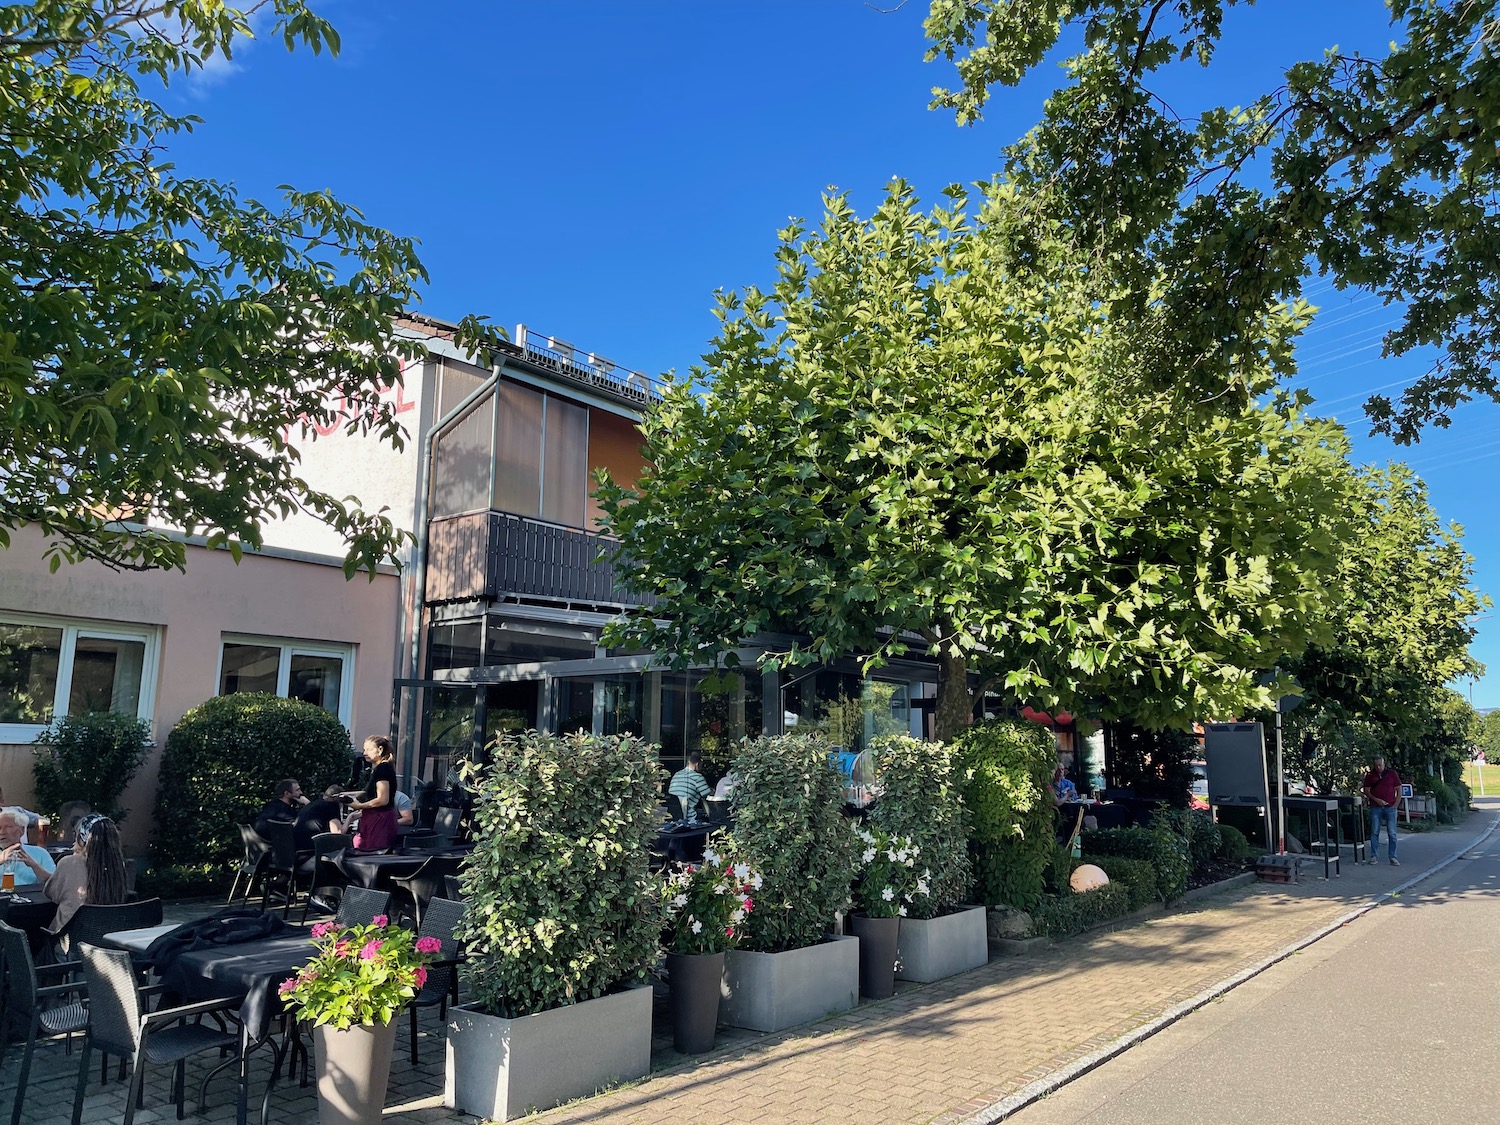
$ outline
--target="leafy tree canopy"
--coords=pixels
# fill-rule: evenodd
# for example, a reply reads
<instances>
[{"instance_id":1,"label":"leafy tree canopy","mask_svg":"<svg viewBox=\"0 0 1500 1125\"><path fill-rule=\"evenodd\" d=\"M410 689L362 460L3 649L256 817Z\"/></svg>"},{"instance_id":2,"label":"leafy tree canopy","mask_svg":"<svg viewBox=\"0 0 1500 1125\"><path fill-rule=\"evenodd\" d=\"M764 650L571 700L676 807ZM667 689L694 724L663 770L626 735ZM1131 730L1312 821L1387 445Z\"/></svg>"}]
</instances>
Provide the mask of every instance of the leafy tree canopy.
<instances>
[{"instance_id":1,"label":"leafy tree canopy","mask_svg":"<svg viewBox=\"0 0 1500 1125\"><path fill-rule=\"evenodd\" d=\"M411 242L366 223L358 211L324 193L286 189L278 206L241 198L225 183L180 175L162 157L163 147L197 119L169 114L145 89L190 74L251 35L251 15L265 15L287 47L338 50L338 36L300 0L265 0L240 8L212 0L34 0L0 6L0 494L0 547L10 529L32 523L48 537L52 565L88 557L125 568L182 567L186 555L180 541L141 525L172 526L233 550L259 545L262 519L304 509L337 528L349 544L348 571L372 568L394 552L404 535L387 518L313 487L298 476L296 442L332 425L399 444L403 435L389 394L413 345L398 336L392 318L413 304L424 272Z\"/></svg>"},{"instance_id":2,"label":"leafy tree canopy","mask_svg":"<svg viewBox=\"0 0 1500 1125\"><path fill-rule=\"evenodd\" d=\"M940 736L951 736L969 719L968 669L999 679L1014 698L1157 726L1185 724L1193 715L1235 713L1266 696L1252 672L1302 648L1323 622L1348 477L1342 432L1303 414L1300 398L1269 395L1306 308L1263 307L1260 336L1241 345L1231 373L1216 386L1161 378L1140 359L1164 326L1153 301L1124 317L1109 264L1095 269L1045 202L999 182L983 189L972 216L965 191L950 188L950 204L924 214L899 180L872 219L862 222L840 196L829 199L822 231L783 230L775 288L720 295L721 332L692 383L679 383L645 424L648 472L633 490L604 483L600 501L641 586L659 596L662 619L636 618L613 631L689 661L724 653L766 631L799 636L769 658L793 664L861 653L869 666L911 649L937 655L944 682L937 715Z\"/></svg>"},{"instance_id":3,"label":"leafy tree canopy","mask_svg":"<svg viewBox=\"0 0 1500 1125\"><path fill-rule=\"evenodd\" d=\"M1010 154L1010 172L1021 182L1051 185L1068 220L1103 253L1136 252L1146 276L1174 278L1160 297L1169 350L1182 357L1184 378L1223 366L1225 346L1255 336L1267 299L1295 297L1308 270L1378 293L1404 311L1403 319L1384 339L1385 354L1399 356L1425 346L1437 347L1440 359L1395 400L1374 394L1365 405L1375 429L1403 443L1415 440L1424 424L1447 426L1453 408L1477 394L1500 398L1494 365L1500 342L1500 147L1500 65L1496 59L1497 0L1385 0L1391 23L1391 50L1381 59L1330 49L1288 69L1281 84L1246 107L1216 107L1189 121L1151 91L1152 78L1176 63L1212 66L1227 0L931 0L926 26L929 60L941 56L957 64L957 88L935 90L934 107L953 109L962 123L980 116L992 86L1018 84L1071 29L1081 32L1082 49L1066 62L1067 80L1048 102L1041 122Z\"/></svg>"}]
</instances>

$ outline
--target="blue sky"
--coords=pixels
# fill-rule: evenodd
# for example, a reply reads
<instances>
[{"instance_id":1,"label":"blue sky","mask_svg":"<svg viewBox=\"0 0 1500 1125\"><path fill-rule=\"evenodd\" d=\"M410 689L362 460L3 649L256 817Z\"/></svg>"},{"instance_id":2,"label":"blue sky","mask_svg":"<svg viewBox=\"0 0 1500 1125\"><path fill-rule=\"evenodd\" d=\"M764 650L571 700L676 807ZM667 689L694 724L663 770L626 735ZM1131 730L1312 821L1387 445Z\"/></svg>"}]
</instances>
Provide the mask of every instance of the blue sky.
<instances>
[{"instance_id":1,"label":"blue sky","mask_svg":"<svg viewBox=\"0 0 1500 1125\"><path fill-rule=\"evenodd\" d=\"M818 218L822 190L836 184L868 213L893 175L904 176L930 202L948 182L983 179L996 169L1000 150L1032 125L1057 71L1048 65L1018 90L997 92L980 126L964 129L926 107L931 87L952 79L946 63L923 64L925 0L736 0L426 0L323 0L314 4L343 35L340 57L287 54L275 40L254 45L170 94L168 104L205 122L169 149L182 170L234 181L244 194L270 199L279 184L331 189L381 225L418 239L431 278L422 311L448 320L479 312L508 327L520 322L649 373L689 367L713 336L712 292L771 280L775 233L791 215ZM1423 362L1379 359L1379 334L1394 318L1371 297L1337 294L1315 280L1309 293L1324 309L1302 344L1303 382L1350 431L1360 461L1406 460L1425 478L1440 516L1464 526L1480 590L1500 592L1500 534L1487 517L1500 463L1500 406L1487 402L1461 408L1450 430L1429 430L1419 447L1401 450L1367 435L1359 404L1377 387L1392 393L1423 370ZM1267 0L1226 17L1228 33L1211 80L1189 67L1158 89L1183 113L1213 102L1243 102L1272 85L1288 63L1334 46L1376 54L1388 39L1381 0ZM1472 688L1475 706L1500 706L1500 617L1482 620L1473 652L1492 670Z\"/></svg>"}]
</instances>

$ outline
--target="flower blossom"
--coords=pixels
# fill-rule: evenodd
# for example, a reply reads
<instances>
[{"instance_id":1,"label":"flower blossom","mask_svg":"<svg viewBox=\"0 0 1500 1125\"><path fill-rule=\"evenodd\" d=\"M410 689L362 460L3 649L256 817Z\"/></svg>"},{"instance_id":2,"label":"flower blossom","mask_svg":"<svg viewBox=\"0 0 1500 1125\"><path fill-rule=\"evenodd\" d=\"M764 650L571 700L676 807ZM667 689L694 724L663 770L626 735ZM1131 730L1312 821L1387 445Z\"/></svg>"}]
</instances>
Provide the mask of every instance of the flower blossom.
<instances>
[{"instance_id":1,"label":"flower blossom","mask_svg":"<svg viewBox=\"0 0 1500 1125\"><path fill-rule=\"evenodd\" d=\"M733 870L736 877L739 881L743 882L749 878L750 872L749 864L739 863L734 866Z\"/></svg>"},{"instance_id":2,"label":"flower blossom","mask_svg":"<svg viewBox=\"0 0 1500 1125\"><path fill-rule=\"evenodd\" d=\"M762 888L763 882L762 876L757 872L750 880L750 885L752 889L758 891Z\"/></svg>"},{"instance_id":3,"label":"flower blossom","mask_svg":"<svg viewBox=\"0 0 1500 1125\"><path fill-rule=\"evenodd\" d=\"M383 928L389 926L389 917L385 914L378 914L372 917L372 925Z\"/></svg>"},{"instance_id":4,"label":"flower blossom","mask_svg":"<svg viewBox=\"0 0 1500 1125\"><path fill-rule=\"evenodd\" d=\"M695 935L701 933L703 926L702 922L695 919L691 925L691 932Z\"/></svg>"},{"instance_id":5,"label":"flower blossom","mask_svg":"<svg viewBox=\"0 0 1500 1125\"><path fill-rule=\"evenodd\" d=\"M869 848L864 851L862 858L862 862L866 864L872 863L875 858L876 854L875 848Z\"/></svg>"},{"instance_id":6,"label":"flower blossom","mask_svg":"<svg viewBox=\"0 0 1500 1125\"><path fill-rule=\"evenodd\" d=\"M899 907L898 912L899 917L907 917L907 909L904 905Z\"/></svg>"},{"instance_id":7,"label":"flower blossom","mask_svg":"<svg viewBox=\"0 0 1500 1125\"><path fill-rule=\"evenodd\" d=\"M716 850L711 847L706 847L704 851L704 862L707 864L717 864L720 857ZM689 870L693 870L690 866Z\"/></svg>"},{"instance_id":8,"label":"flower blossom","mask_svg":"<svg viewBox=\"0 0 1500 1125\"><path fill-rule=\"evenodd\" d=\"M371 939L364 945L359 954L360 959L368 961L373 959L378 955L383 943L381 939Z\"/></svg>"},{"instance_id":9,"label":"flower blossom","mask_svg":"<svg viewBox=\"0 0 1500 1125\"><path fill-rule=\"evenodd\" d=\"M688 901L687 895L683 893L679 893L672 898L671 903L674 908L680 908L685 906Z\"/></svg>"},{"instance_id":10,"label":"flower blossom","mask_svg":"<svg viewBox=\"0 0 1500 1125\"><path fill-rule=\"evenodd\" d=\"M289 978L281 983L278 989L280 996L284 998L297 987L298 983L297 978Z\"/></svg>"},{"instance_id":11,"label":"flower blossom","mask_svg":"<svg viewBox=\"0 0 1500 1125\"><path fill-rule=\"evenodd\" d=\"M895 896L893 889L888 886L881 891L881 896L884 901L889 902L893 900Z\"/></svg>"},{"instance_id":12,"label":"flower blossom","mask_svg":"<svg viewBox=\"0 0 1500 1125\"><path fill-rule=\"evenodd\" d=\"M428 971L425 965L418 965L415 970L415 984L418 989L422 988L425 984L428 976Z\"/></svg>"},{"instance_id":13,"label":"flower blossom","mask_svg":"<svg viewBox=\"0 0 1500 1125\"><path fill-rule=\"evenodd\" d=\"M334 922L329 921L316 924L311 928L311 934L312 938L317 939L321 938L336 930L337 926Z\"/></svg>"},{"instance_id":14,"label":"flower blossom","mask_svg":"<svg viewBox=\"0 0 1500 1125\"><path fill-rule=\"evenodd\" d=\"M425 936L417 939L415 944L415 948L418 953L425 954L437 953L441 951L441 939L431 936Z\"/></svg>"}]
</instances>

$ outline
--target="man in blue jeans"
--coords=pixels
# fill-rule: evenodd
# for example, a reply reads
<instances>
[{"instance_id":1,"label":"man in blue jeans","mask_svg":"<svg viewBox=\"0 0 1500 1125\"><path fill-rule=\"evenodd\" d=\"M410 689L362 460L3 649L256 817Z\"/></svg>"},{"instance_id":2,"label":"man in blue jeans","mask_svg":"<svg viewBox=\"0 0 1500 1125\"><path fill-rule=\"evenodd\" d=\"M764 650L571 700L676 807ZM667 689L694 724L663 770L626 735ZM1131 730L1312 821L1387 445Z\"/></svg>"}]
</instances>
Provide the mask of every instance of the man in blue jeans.
<instances>
[{"instance_id":1,"label":"man in blue jeans","mask_svg":"<svg viewBox=\"0 0 1500 1125\"><path fill-rule=\"evenodd\" d=\"M1384 823L1387 831L1389 864L1398 867L1397 850L1396 818L1401 784L1398 771L1387 767L1383 756L1376 756L1373 760L1371 771L1365 775L1362 784L1362 792L1370 807L1371 821L1369 864L1378 863L1380 826Z\"/></svg>"}]
</instances>

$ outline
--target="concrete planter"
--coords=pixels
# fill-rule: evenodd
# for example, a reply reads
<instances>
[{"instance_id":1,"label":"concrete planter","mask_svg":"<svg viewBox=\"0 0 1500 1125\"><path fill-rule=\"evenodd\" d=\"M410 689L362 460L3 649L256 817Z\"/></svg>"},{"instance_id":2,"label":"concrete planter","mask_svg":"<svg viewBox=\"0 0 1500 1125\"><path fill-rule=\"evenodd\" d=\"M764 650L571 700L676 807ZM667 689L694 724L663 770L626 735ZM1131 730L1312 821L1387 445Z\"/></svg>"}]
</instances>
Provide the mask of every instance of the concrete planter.
<instances>
[{"instance_id":1,"label":"concrete planter","mask_svg":"<svg viewBox=\"0 0 1500 1125\"><path fill-rule=\"evenodd\" d=\"M486 1119L505 1121L593 1093L605 1087L645 1076L650 1068L653 993L649 986L636 986L615 994L514 1019L490 1016L465 1005L449 1010L443 1104L448 1108Z\"/></svg>"},{"instance_id":2,"label":"concrete planter","mask_svg":"<svg viewBox=\"0 0 1500 1125\"><path fill-rule=\"evenodd\" d=\"M982 905L962 906L952 913L928 920L902 918L897 953L897 979L923 983L935 981L985 965L989 957L986 912Z\"/></svg>"},{"instance_id":3,"label":"concrete planter","mask_svg":"<svg viewBox=\"0 0 1500 1125\"><path fill-rule=\"evenodd\" d=\"M859 941L856 937L834 936L817 945L774 954L731 949L726 955L723 1000L720 1007L720 1021L726 1025L773 1033L857 1006L859 990Z\"/></svg>"}]
</instances>

